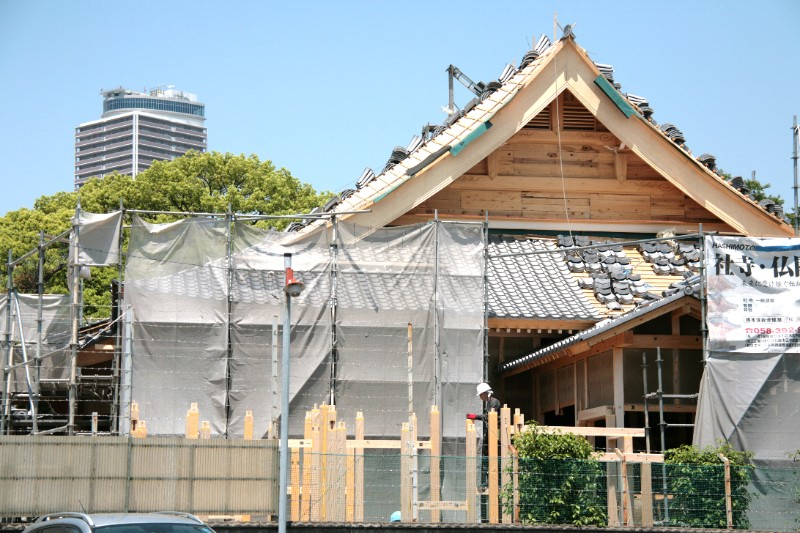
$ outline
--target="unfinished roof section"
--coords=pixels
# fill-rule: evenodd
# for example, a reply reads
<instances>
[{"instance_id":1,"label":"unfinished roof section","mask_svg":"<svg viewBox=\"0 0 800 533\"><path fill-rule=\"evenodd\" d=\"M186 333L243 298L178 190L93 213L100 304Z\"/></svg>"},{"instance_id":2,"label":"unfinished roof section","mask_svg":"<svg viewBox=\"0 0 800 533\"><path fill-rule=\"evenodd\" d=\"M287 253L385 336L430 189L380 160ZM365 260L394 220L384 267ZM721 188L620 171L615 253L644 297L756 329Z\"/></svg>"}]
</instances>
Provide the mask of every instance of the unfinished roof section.
<instances>
[{"instance_id":1,"label":"unfinished roof section","mask_svg":"<svg viewBox=\"0 0 800 533\"><path fill-rule=\"evenodd\" d=\"M513 375L562 358L576 356L591 351L601 351L611 346L622 347L632 345L633 341L632 329L659 316L673 312L700 317L699 280L695 278L681 283L669 296L632 310L622 315L599 322L593 327L529 354L498 366L497 370L500 375Z\"/></svg>"},{"instance_id":2,"label":"unfinished roof section","mask_svg":"<svg viewBox=\"0 0 800 533\"><path fill-rule=\"evenodd\" d=\"M756 236L792 236L792 228L778 216L767 211L712 171L705 156L701 162L690 154L680 131L668 123L659 128L647 118L652 112L647 102L638 97L625 98L571 37L563 39L527 63L450 125L438 128L427 138L397 152L382 173L362 176L357 189L348 191L326 208L343 212L370 209L369 213L341 215L368 228L431 219L436 208L458 218L475 218L488 213L490 226L509 229L560 231L568 224L573 231L640 232L653 233L672 227L676 232L695 232L700 222L707 229ZM538 155L517 157L514 146L533 136L541 140L544 133L551 148L541 146ZM532 168L528 176L520 175L520 165Z\"/></svg>"},{"instance_id":3,"label":"unfinished roof section","mask_svg":"<svg viewBox=\"0 0 800 533\"><path fill-rule=\"evenodd\" d=\"M602 316L577 285L561 254L551 241L528 239L494 239L489 243L488 286L490 319L558 320L573 324L574 329L579 329L577 324L585 326L600 320ZM542 253L551 249L552 253Z\"/></svg>"}]
</instances>

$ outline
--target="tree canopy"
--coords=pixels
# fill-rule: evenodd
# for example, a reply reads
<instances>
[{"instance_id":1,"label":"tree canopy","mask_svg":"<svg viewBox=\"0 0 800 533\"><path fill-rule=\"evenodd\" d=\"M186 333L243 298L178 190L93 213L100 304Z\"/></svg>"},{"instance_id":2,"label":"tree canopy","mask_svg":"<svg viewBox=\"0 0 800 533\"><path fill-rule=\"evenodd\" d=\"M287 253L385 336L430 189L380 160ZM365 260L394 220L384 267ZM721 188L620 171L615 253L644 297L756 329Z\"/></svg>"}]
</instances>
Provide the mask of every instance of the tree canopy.
<instances>
[{"instance_id":1,"label":"tree canopy","mask_svg":"<svg viewBox=\"0 0 800 533\"><path fill-rule=\"evenodd\" d=\"M308 212L315 207L323 205L333 194L326 192L317 192L312 186L297 179L285 168L278 169L268 160L262 161L255 155L248 156L214 152L202 153L192 151L174 161L160 161L134 178L118 174L90 180L79 191L63 192L37 198L33 209L13 210L0 219L0 249L16 258L36 249L40 241L40 232L44 232L45 241L70 229L79 198L83 212L106 213L119 210L122 205L127 209L170 212L225 213L230 209L233 213L259 215L284 215ZM91 279L84 283L84 313L88 316L106 317L110 315L110 281L118 275L116 268L94 268ZM68 246L60 243L47 249L44 271L45 293L66 293ZM14 269L14 284L19 292L36 293L38 280L37 255ZM286 219L260 220L257 225L282 229L291 221ZM0 270L6 280L7 265L4 259ZM175 220L176 216L161 215L159 221Z\"/></svg>"}]
</instances>

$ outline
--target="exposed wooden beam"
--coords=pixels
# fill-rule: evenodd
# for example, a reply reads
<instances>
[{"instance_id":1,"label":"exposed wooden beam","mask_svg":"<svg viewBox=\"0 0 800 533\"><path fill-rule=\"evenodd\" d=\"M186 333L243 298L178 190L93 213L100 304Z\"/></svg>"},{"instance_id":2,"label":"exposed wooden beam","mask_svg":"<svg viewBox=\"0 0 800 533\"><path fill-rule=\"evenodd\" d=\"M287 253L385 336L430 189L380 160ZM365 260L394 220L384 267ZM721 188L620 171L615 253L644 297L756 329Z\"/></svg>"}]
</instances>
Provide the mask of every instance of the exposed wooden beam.
<instances>
[{"instance_id":1,"label":"exposed wooden beam","mask_svg":"<svg viewBox=\"0 0 800 533\"><path fill-rule=\"evenodd\" d=\"M624 362L623 357L624 355L623 348L616 346L612 348L613 374L613 390L615 417L615 427L624 427L624 393L625 389L624 382Z\"/></svg>"},{"instance_id":2,"label":"exposed wooden beam","mask_svg":"<svg viewBox=\"0 0 800 533\"><path fill-rule=\"evenodd\" d=\"M648 221L636 220L590 220L571 220L571 225L573 232L581 232L594 233L600 232L627 233L648 233L655 234L667 227L675 229L676 234L687 234L697 232L697 224L682 222L674 220L652 220ZM564 220L559 219L533 220L519 216L512 216L500 217L489 212L489 226L491 230L497 228L511 230L564 232ZM433 208L424 213L413 212L402 215L392 221L389 225L407 225L431 221L434 217ZM447 213L440 209L439 215L441 219L446 220L450 217L462 220L480 222L484 221L486 215L475 213ZM725 233L733 231L731 227L723 223L703 222L704 231Z\"/></svg>"},{"instance_id":3,"label":"exposed wooden beam","mask_svg":"<svg viewBox=\"0 0 800 533\"><path fill-rule=\"evenodd\" d=\"M498 175L498 163L497 150L488 155L487 160L488 175L489 179L494 180Z\"/></svg>"},{"instance_id":4,"label":"exposed wooden beam","mask_svg":"<svg viewBox=\"0 0 800 533\"><path fill-rule=\"evenodd\" d=\"M627 179L627 155L623 152L616 152L615 155L615 165L616 177L619 182L625 182Z\"/></svg>"},{"instance_id":5,"label":"exposed wooden beam","mask_svg":"<svg viewBox=\"0 0 800 533\"><path fill-rule=\"evenodd\" d=\"M663 335L634 335L629 347L634 348L641 348L645 349L650 348L675 349L702 349L702 338L699 336Z\"/></svg>"},{"instance_id":6,"label":"exposed wooden beam","mask_svg":"<svg viewBox=\"0 0 800 533\"><path fill-rule=\"evenodd\" d=\"M596 193L610 193L630 195L650 195L662 198L684 199L684 194L666 180L627 179L624 188L621 188L618 179L602 178L559 177L525 176L498 174L494 178L487 174L468 174L461 177L450 186L447 190L468 190L485 191L489 189L496 191L534 191L538 193L562 194L565 189L569 195Z\"/></svg>"},{"instance_id":7,"label":"exposed wooden beam","mask_svg":"<svg viewBox=\"0 0 800 533\"><path fill-rule=\"evenodd\" d=\"M678 404L665 403L663 406L664 412L681 413L696 413L696 405ZM627 412L644 412L644 404L629 403L624 405L624 410ZM657 412L661 409L656 402L648 404L648 411L653 411Z\"/></svg>"}]
</instances>

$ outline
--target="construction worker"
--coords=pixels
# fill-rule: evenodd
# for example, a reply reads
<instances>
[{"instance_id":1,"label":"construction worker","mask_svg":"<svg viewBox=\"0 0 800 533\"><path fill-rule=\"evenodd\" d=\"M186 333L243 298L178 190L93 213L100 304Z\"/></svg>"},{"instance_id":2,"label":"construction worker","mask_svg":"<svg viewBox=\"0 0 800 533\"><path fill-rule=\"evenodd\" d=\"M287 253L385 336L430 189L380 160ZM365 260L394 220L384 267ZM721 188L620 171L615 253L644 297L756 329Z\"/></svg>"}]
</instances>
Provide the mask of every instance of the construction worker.
<instances>
[{"instance_id":1,"label":"construction worker","mask_svg":"<svg viewBox=\"0 0 800 533\"><path fill-rule=\"evenodd\" d=\"M483 412L480 416L474 413L468 413L467 418L473 420L481 420L483 424L482 452L481 471L481 487L487 486L488 476L488 413L494 411L499 415L501 407L501 403L499 399L494 396L491 386L485 382L477 385L477 394L483 403Z\"/></svg>"}]
</instances>

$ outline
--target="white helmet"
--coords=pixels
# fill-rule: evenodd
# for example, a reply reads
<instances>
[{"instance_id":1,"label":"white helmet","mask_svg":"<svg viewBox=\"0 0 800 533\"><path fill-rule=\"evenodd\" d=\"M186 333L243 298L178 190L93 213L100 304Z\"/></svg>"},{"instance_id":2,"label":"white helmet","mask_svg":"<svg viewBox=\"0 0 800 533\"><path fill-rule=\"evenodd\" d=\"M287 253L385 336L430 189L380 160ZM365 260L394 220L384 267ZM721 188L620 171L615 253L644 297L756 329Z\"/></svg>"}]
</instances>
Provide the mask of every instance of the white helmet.
<instances>
[{"instance_id":1,"label":"white helmet","mask_svg":"<svg viewBox=\"0 0 800 533\"><path fill-rule=\"evenodd\" d=\"M477 385L477 395L479 396L484 393L487 392L492 392L492 389L490 385L486 383L481 383Z\"/></svg>"}]
</instances>

